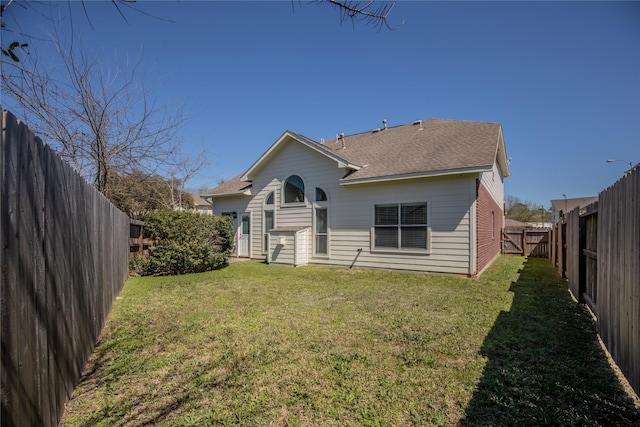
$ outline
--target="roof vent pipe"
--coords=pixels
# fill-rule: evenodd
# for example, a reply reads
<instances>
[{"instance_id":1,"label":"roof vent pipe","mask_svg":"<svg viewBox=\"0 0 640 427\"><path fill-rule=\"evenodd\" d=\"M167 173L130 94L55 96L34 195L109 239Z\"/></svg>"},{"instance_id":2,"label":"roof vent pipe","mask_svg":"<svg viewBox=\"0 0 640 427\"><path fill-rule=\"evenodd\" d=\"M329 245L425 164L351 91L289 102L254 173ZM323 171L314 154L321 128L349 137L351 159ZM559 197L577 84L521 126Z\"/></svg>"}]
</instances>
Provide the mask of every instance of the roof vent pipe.
<instances>
[{"instance_id":1,"label":"roof vent pipe","mask_svg":"<svg viewBox=\"0 0 640 427\"><path fill-rule=\"evenodd\" d=\"M342 142L342 148L345 148L345 142L344 144L345 135L344 133L340 133L339 136L339 138Z\"/></svg>"},{"instance_id":2,"label":"roof vent pipe","mask_svg":"<svg viewBox=\"0 0 640 427\"><path fill-rule=\"evenodd\" d=\"M386 130L387 128L387 120L385 119L382 120L383 125L383 129Z\"/></svg>"}]
</instances>

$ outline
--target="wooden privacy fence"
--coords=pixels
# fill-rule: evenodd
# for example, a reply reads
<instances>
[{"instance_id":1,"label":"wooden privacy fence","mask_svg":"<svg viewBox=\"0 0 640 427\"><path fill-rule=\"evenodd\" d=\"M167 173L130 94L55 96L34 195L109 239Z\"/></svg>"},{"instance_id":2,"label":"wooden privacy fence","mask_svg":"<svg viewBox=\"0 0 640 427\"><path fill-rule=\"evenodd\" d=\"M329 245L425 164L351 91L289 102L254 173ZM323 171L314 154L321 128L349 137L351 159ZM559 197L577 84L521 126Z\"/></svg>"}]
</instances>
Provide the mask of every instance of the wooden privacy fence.
<instances>
[{"instance_id":1,"label":"wooden privacy fence","mask_svg":"<svg viewBox=\"0 0 640 427\"><path fill-rule=\"evenodd\" d=\"M640 394L640 164L614 184L600 193L597 202L582 209L577 208L567 214L565 218L554 227L554 260L557 271L565 273L570 291L578 301L586 303L595 315L597 331L612 357L636 392Z\"/></svg>"},{"instance_id":2,"label":"wooden privacy fence","mask_svg":"<svg viewBox=\"0 0 640 427\"><path fill-rule=\"evenodd\" d=\"M64 411L64 407L81 375L82 368L90 355L113 302L128 274L128 248L129 218L86 182L10 113L3 112L0 150L1 178L0 237L3 247L0 257L1 272L0 304L1 328L1 411L0 418L2 425L31 426L56 426Z\"/></svg>"},{"instance_id":3,"label":"wooden privacy fence","mask_svg":"<svg viewBox=\"0 0 640 427\"><path fill-rule=\"evenodd\" d=\"M504 228L502 231L502 254L514 254L533 257L541 257L550 258L550 253L551 229L525 228Z\"/></svg>"}]
</instances>

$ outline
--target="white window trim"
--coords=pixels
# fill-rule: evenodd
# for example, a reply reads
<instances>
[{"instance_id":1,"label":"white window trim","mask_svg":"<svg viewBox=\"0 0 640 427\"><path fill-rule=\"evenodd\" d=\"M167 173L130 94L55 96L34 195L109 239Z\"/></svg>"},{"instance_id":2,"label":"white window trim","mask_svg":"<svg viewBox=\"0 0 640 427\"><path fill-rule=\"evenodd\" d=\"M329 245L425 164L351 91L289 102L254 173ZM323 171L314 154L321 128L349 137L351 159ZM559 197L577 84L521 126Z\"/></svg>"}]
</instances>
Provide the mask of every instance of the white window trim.
<instances>
[{"instance_id":1,"label":"white window trim","mask_svg":"<svg viewBox=\"0 0 640 427\"><path fill-rule=\"evenodd\" d=\"M263 227L262 234L262 246L261 244L263 254L267 254L269 250L269 230L266 229L266 212L273 212L273 223L275 229L276 223L276 212L275 208L267 209L263 208L262 215L262 229ZM272 205L264 205L267 206L274 206ZM266 244L266 251L265 248L265 242Z\"/></svg>"},{"instance_id":2,"label":"white window trim","mask_svg":"<svg viewBox=\"0 0 640 427\"><path fill-rule=\"evenodd\" d=\"M236 256L239 252L239 245L238 245L243 223L241 215L245 213L249 214L249 229L248 252L248 258L251 258L253 253L252 243L254 234L254 217L253 210L247 208L246 210L238 211L237 216L238 226L236 232L238 234L235 239L236 251Z\"/></svg>"},{"instance_id":3,"label":"white window trim","mask_svg":"<svg viewBox=\"0 0 640 427\"><path fill-rule=\"evenodd\" d=\"M496 229L495 224L495 212L496 211L492 210L491 215L491 235L492 241L494 241L496 237L496 232L495 234Z\"/></svg>"},{"instance_id":4,"label":"white window trim","mask_svg":"<svg viewBox=\"0 0 640 427\"><path fill-rule=\"evenodd\" d=\"M298 173L292 173L282 180L280 187L280 202L279 206L282 208L308 207L309 205L308 201L309 201L308 189L309 187L307 181L304 176ZM286 193L285 186L288 180L291 176L298 176L302 180L304 187L304 202L295 202L285 203L285 197ZM315 200L315 187L314 189L313 199Z\"/></svg>"},{"instance_id":5,"label":"white window trim","mask_svg":"<svg viewBox=\"0 0 640 427\"><path fill-rule=\"evenodd\" d=\"M395 200L377 202L372 204L371 209L370 245L370 252L380 254L392 254L415 255L428 255L432 254L432 232L431 221L432 217L431 208L431 200L427 198L422 198L418 199L406 199L397 201ZM375 248L375 210L376 206L385 205L390 205L415 204L417 203L426 203L427 207L427 231L426 236L427 244L425 249L413 248L399 249L387 248Z\"/></svg>"},{"instance_id":6,"label":"white window trim","mask_svg":"<svg viewBox=\"0 0 640 427\"><path fill-rule=\"evenodd\" d=\"M331 252L331 244L330 246L331 238L330 215L330 210L329 206L328 201L314 203L313 210L312 233L312 250L313 258L324 259L329 259ZM316 209L327 209L327 253L325 254L318 254L316 251Z\"/></svg>"},{"instance_id":7,"label":"white window trim","mask_svg":"<svg viewBox=\"0 0 640 427\"><path fill-rule=\"evenodd\" d=\"M270 237L267 229L266 228L266 217L265 212L269 211L273 213L273 220L274 228L276 225L276 193L275 188L267 193L263 200L262 209L262 227L261 250L263 255L268 254L269 248L269 239ZM274 204L267 204L266 201L270 194L273 194ZM266 243L267 248L265 251L265 244Z\"/></svg>"}]
</instances>

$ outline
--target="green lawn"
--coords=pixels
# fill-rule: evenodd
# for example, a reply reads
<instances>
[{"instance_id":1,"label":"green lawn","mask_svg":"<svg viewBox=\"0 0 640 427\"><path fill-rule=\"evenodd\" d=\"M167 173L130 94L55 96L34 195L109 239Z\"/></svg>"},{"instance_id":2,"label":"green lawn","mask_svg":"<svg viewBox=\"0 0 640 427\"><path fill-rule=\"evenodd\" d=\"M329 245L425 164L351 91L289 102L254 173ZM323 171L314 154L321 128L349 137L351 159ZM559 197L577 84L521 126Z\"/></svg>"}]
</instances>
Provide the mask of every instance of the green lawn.
<instances>
[{"instance_id":1,"label":"green lawn","mask_svg":"<svg viewBox=\"0 0 640 427\"><path fill-rule=\"evenodd\" d=\"M216 272L164 278L131 278L126 283L70 403L61 425L76 426L113 425L378 426L443 425L639 425L639 409L618 381L598 343L592 319L586 311L571 300L564 283L553 273L547 260L502 257L479 280L452 276L311 266L297 268L269 265L254 261L234 264Z\"/></svg>"}]
</instances>

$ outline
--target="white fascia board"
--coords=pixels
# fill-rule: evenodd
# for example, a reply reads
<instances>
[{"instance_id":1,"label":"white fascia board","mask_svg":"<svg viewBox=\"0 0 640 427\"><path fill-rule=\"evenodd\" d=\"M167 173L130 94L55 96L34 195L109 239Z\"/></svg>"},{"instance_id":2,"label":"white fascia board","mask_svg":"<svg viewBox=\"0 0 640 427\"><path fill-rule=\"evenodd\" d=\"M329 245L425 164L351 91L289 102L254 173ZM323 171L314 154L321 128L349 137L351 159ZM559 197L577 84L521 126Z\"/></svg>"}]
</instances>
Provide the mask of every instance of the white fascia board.
<instances>
[{"instance_id":1,"label":"white fascia board","mask_svg":"<svg viewBox=\"0 0 640 427\"><path fill-rule=\"evenodd\" d=\"M289 131L285 131L281 137L249 168L241 178L242 181L252 181L252 175L260 166L263 163L269 159L277 149L288 137L331 159L332 160L337 162L339 168L347 168L355 170L358 170L362 167L352 164L336 155L322 149L319 144L302 139L295 134Z\"/></svg>"},{"instance_id":2,"label":"white fascia board","mask_svg":"<svg viewBox=\"0 0 640 427\"><path fill-rule=\"evenodd\" d=\"M509 163L507 159L506 148L502 131L502 126L500 126L500 130L498 138L498 142L496 152L496 159L500 167L503 178L510 177L509 167Z\"/></svg>"},{"instance_id":3,"label":"white fascia board","mask_svg":"<svg viewBox=\"0 0 640 427\"><path fill-rule=\"evenodd\" d=\"M225 197L236 196L243 196L241 195L251 196L252 194L250 189L247 189L247 190L235 192L223 193L217 194L207 195L204 197L211 198Z\"/></svg>"},{"instance_id":4,"label":"white fascia board","mask_svg":"<svg viewBox=\"0 0 640 427\"><path fill-rule=\"evenodd\" d=\"M493 165L491 166L445 170L429 172L421 172L417 173L387 176L364 178L360 179L346 180L340 183L341 186L360 184L371 183L400 180L422 178L435 177L451 175L475 173L488 172L492 171Z\"/></svg>"}]
</instances>

